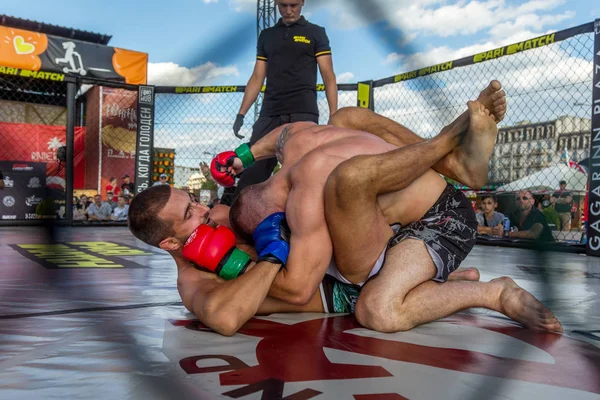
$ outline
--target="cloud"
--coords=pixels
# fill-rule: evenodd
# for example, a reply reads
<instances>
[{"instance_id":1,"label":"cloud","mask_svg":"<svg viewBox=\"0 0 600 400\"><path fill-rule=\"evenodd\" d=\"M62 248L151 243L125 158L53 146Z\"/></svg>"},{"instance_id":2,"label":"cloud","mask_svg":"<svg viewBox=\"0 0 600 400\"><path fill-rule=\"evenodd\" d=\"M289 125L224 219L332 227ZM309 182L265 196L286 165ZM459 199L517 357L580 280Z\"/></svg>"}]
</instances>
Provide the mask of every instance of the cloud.
<instances>
[{"instance_id":1,"label":"cloud","mask_svg":"<svg viewBox=\"0 0 600 400\"><path fill-rule=\"evenodd\" d=\"M550 0L544 1L534 0L526 2L518 6L507 6L504 0L495 0L481 1L473 0L468 2L462 1L439 7L427 7L420 3L413 4L408 7L400 8L393 12L390 21L395 27L411 32L418 32L424 35L433 35L442 37L471 35L489 29L499 33L508 28L513 30L508 35L515 33L520 29L534 28L538 31L542 31L543 27L573 17L574 13L568 12L558 15L537 15L549 12L553 9L562 4L565 0ZM501 34L507 36L506 32Z\"/></svg>"},{"instance_id":2,"label":"cloud","mask_svg":"<svg viewBox=\"0 0 600 400\"><path fill-rule=\"evenodd\" d=\"M229 0L229 4L230 8L231 8L237 12L245 12L256 13L257 4L257 0Z\"/></svg>"},{"instance_id":3,"label":"cloud","mask_svg":"<svg viewBox=\"0 0 600 400\"><path fill-rule=\"evenodd\" d=\"M204 3L217 3L220 1L218 0L203 0Z\"/></svg>"},{"instance_id":4,"label":"cloud","mask_svg":"<svg viewBox=\"0 0 600 400\"><path fill-rule=\"evenodd\" d=\"M350 83L354 81L355 75L351 72L345 72L340 74L336 75L337 83Z\"/></svg>"},{"instance_id":5,"label":"cloud","mask_svg":"<svg viewBox=\"0 0 600 400\"><path fill-rule=\"evenodd\" d=\"M577 46L584 40L582 36L567 40L558 45L551 45L490 61L395 84L386 85L375 89L374 99L377 112L401 123L425 138L436 134L466 108L467 100L476 98L479 92L488 84L490 79L498 79L502 83L507 94L508 114L502 126L509 126L524 120L535 122L549 121L565 115L584 117L587 110L583 110L577 104L591 97L592 63L585 55L580 56L573 52L573 46ZM445 60L460 56L462 52L472 53L475 48L472 46L467 49L455 50L439 48L421 55L422 60L426 59L428 65L441 61L436 58L435 51L443 54Z\"/></svg>"},{"instance_id":6,"label":"cloud","mask_svg":"<svg viewBox=\"0 0 600 400\"><path fill-rule=\"evenodd\" d=\"M400 62L401 60L405 58L405 56L401 54L395 52L391 52L393 53L388 54L386 58L384 59L383 64L394 64Z\"/></svg>"},{"instance_id":7,"label":"cloud","mask_svg":"<svg viewBox=\"0 0 600 400\"><path fill-rule=\"evenodd\" d=\"M522 15L513 20L500 23L492 27L489 32L492 37L499 38L505 38L508 36L516 35L530 28L542 27L545 26L555 24L574 17L575 13L570 11L567 11L562 14L556 15L539 16L535 14L530 14Z\"/></svg>"},{"instance_id":8,"label":"cloud","mask_svg":"<svg viewBox=\"0 0 600 400\"><path fill-rule=\"evenodd\" d=\"M184 67L171 62L164 63L149 63L148 68L148 79L149 83L154 85L175 86L196 86L209 84L216 79L223 76L239 76L239 70L234 66L219 67L210 62L191 68Z\"/></svg>"},{"instance_id":9,"label":"cloud","mask_svg":"<svg viewBox=\"0 0 600 400\"><path fill-rule=\"evenodd\" d=\"M428 0L416 2L411 0L373 0L367 7L363 0L330 0L306 4L313 11L321 8L327 8L332 19L332 25L339 29L353 29L362 28L377 23L387 23L390 28L403 32L404 43L398 43L401 47L413 40L417 35L446 37L472 35L487 30L506 36L514 34L520 29L533 29L539 32L543 31L544 27L573 17L575 13L567 12L557 15L549 14L558 6L565 3L565 0L531 0L519 5L512 5L503 0L471 1L461 0L448 1ZM502 33L506 29L511 31Z\"/></svg>"}]
</instances>

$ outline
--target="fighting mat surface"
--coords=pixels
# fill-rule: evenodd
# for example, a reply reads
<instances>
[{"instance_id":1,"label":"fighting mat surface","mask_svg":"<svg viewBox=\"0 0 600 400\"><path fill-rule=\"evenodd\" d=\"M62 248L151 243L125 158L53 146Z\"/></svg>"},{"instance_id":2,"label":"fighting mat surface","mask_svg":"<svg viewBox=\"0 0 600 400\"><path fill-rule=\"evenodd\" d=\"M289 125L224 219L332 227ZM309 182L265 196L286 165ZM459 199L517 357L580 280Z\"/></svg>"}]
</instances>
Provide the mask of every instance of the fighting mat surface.
<instances>
[{"instance_id":1,"label":"fighting mat surface","mask_svg":"<svg viewBox=\"0 0 600 400\"><path fill-rule=\"evenodd\" d=\"M546 275L535 252L527 250L477 246L462 265L478 267L484 281L506 274L550 306L564 325L565 335L530 332L499 314L481 309L472 309L403 333L381 334L361 328L350 315L282 314L253 318L232 338L220 336L203 327L182 305L176 289L176 267L169 255L135 240L125 228L61 228L56 243L48 246L40 228L0 228L0 399L186 399L238 398L249 399L486 399L600 399L600 259L573 254L553 253L545 255Z\"/></svg>"}]
</instances>

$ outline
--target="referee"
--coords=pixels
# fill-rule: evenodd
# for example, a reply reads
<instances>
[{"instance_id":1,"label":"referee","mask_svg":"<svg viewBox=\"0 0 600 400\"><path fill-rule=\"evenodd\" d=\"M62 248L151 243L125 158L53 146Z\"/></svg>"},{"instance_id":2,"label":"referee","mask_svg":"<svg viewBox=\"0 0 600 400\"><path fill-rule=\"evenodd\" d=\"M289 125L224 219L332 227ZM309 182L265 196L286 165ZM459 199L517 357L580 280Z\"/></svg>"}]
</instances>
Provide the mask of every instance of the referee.
<instances>
[{"instance_id":1,"label":"referee","mask_svg":"<svg viewBox=\"0 0 600 400\"><path fill-rule=\"evenodd\" d=\"M323 79L330 115L337 111L338 101L337 86L328 38L324 28L309 22L301 15L304 0L276 0L281 17L275 26L262 31L258 39L257 57L253 73L248 82L240 109L235 121L233 129L235 135L240 138L239 131L243 124L244 116L257 98L266 76L267 82L259 118L255 123L250 141L250 146L277 127L288 123L302 121L311 121L318 123L319 115L316 90L317 64ZM238 195L240 190L247 186L262 182L268 179L277 163L275 157L257 162L244 171L239 181L234 197Z\"/></svg>"}]
</instances>

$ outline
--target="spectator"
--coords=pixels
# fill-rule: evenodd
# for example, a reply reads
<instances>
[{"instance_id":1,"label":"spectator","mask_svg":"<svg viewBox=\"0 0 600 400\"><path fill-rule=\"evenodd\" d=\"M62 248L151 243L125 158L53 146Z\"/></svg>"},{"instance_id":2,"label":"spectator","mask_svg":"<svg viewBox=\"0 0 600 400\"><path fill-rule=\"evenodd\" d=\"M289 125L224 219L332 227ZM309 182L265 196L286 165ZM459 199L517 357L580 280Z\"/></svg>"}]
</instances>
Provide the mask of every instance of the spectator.
<instances>
[{"instance_id":1,"label":"spectator","mask_svg":"<svg viewBox=\"0 0 600 400\"><path fill-rule=\"evenodd\" d=\"M481 198L481 204L482 212L477 214L476 215L478 226L478 234L492 235L497 236L504 236L504 221L505 215L495 211L498 205L496 198L491 195L483 195Z\"/></svg>"},{"instance_id":2,"label":"spectator","mask_svg":"<svg viewBox=\"0 0 600 400\"><path fill-rule=\"evenodd\" d=\"M541 211L534 207L534 199L532 194L528 191L519 191L515 200L517 206L517 210L509 216L512 226L516 227L518 231L512 231L508 233L508 237L515 238L532 239L544 242L550 242L554 240L550 229L544 216Z\"/></svg>"},{"instance_id":3,"label":"spectator","mask_svg":"<svg viewBox=\"0 0 600 400\"><path fill-rule=\"evenodd\" d=\"M133 182L130 181L130 177L127 174L123 176L123 182L121 186L122 193L125 198L129 200L130 199L134 197L134 186Z\"/></svg>"},{"instance_id":4,"label":"spectator","mask_svg":"<svg viewBox=\"0 0 600 400\"><path fill-rule=\"evenodd\" d=\"M87 204L84 206L81 201L77 196L73 196L73 219L76 220L87 220ZM84 197L86 196L82 196L82 198Z\"/></svg>"},{"instance_id":5,"label":"spectator","mask_svg":"<svg viewBox=\"0 0 600 400\"><path fill-rule=\"evenodd\" d=\"M124 196L119 196L117 205L113 211L111 218L114 221L126 221L128 216L129 205L128 205L126 200Z\"/></svg>"},{"instance_id":6,"label":"spectator","mask_svg":"<svg viewBox=\"0 0 600 400\"><path fill-rule=\"evenodd\" d=\"M88 208L91 204L91 203L88 199L88 197L84 194L85 195L81 195L80 202L86 213Z\"/></svg>"},{"instance_id":7,"label":"spectator","mask_svg":"<svg viewBox=\"0 0 600 400\"><path fill-rule=\"evenodd\" d=\"M565 180L561 180L559 183L559 190L553 193L553 197L554 203L554 207L559 216L561 223L560 231L570 231L571 227L571 220L572 198L572 193L566 189L567 184Z\"/></svg>"},{"instance_id":8,"label":"spectator","mask_svg":"<svg viewBox=\"0 0 600 400\"><path fill-rule=\"evenodd\" d=\"M112 200L113 203L116 203L118 201L118 197L121 191L121 190L118 186L118 182L116 177L112 177L111 176L109 185L106 186L106 189L107 193L110 192L112 193L112 199L108 199L108 200Z\"/></svg>"},{"instance_id":9,"label":"spectator","mask_svg":"<svg viewBox=\"0 0 600 400\"><path fill-rule=\"evenodd\" d=\"M337 86L328 37L324 28L309 22L301 15L304 0L276 1L281 17L275 26L262 31L258 39L257 54L254 70L247 84L243 99L233 127L234 134L240 138L239 131L243 124L243 118L260 93L266 76L267 82L259 118L255 123L250 141L251 145L277 127L291 122L308 121L318 123L319 115L316 92L317 65L323 79L330 115L337 111L338 101ZM238 183L238 188L235 195L244 187L265 181L271 174L277 163L275 157L257 162L245 170Z\"/></svg>"},{"instance_id":10,"label":"spectator","mask_svg":"<svg viewBox=\"0 0 600 400\"><path fill-rule=\"evenodd\" d=\"M114 210L117 205L117 202L114 201L114 196L112 192L107 192L107 199L106 203L111 207L111 210ZM118 201L118 196L117 199Z\"/></svg>"},{"instance_id":11,"label":"spectator","mask_svg":"<svg viewBox=\"0 0 600 400\"><path fill-rule=\"evenodd\" d=\"M550 195L545 195L542 200L539 204L539 209L542 211L551 230L560 230L561 223L560 218L554 207L552 206L551 197Z\"/></svg>"},{"instance_id":12,"label":"spectator","mask_svg":"<svg viewBox=\"0 0 600 400\"><path fill-rule=\"evenodd\" d=\"M167 182L168 176L164 173L159 176L159 180L155 182L154 182L153 186L162 185L166 185L170 184Z\"/></svg>"},{"instance_id":13,"label":"spectator","mask_svg":"<svg viewBox=\"0 0 600 400\"><path fill-rule=\"evenodd\" d=\"M98 194L94 196L94 201L89 207L87 211L88 220L93 221L106 221L110 220L110 217L112 213L112 209L106 202L102 202L101 198L102 197Z\"/></svg>"}]
</instances>

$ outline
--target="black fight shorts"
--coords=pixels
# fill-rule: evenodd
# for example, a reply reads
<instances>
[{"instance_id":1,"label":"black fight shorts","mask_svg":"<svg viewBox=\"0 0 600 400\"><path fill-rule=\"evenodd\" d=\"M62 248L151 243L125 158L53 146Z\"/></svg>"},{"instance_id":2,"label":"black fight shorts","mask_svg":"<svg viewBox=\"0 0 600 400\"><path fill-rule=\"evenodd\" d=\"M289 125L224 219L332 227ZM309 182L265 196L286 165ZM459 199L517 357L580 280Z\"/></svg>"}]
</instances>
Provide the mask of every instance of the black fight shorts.
<instances>
[{"instance_id":1,"label":"black fight shorts","mask_svg":"<svg viewBox=\"0 0 600 400\"><path fill-rule=\"evenodd\" d=\"M457 269L475 245L477 232L477 224L476 217L470 202L463 193L455 189L452 185L448 184L436 202L421 219L401 228L389 241L388 250L405 239L410 238L420 240L425 243L429 253L433 260L437 270L435 281L445 282L449 274Z\"/></svg>"}]
</instances>

